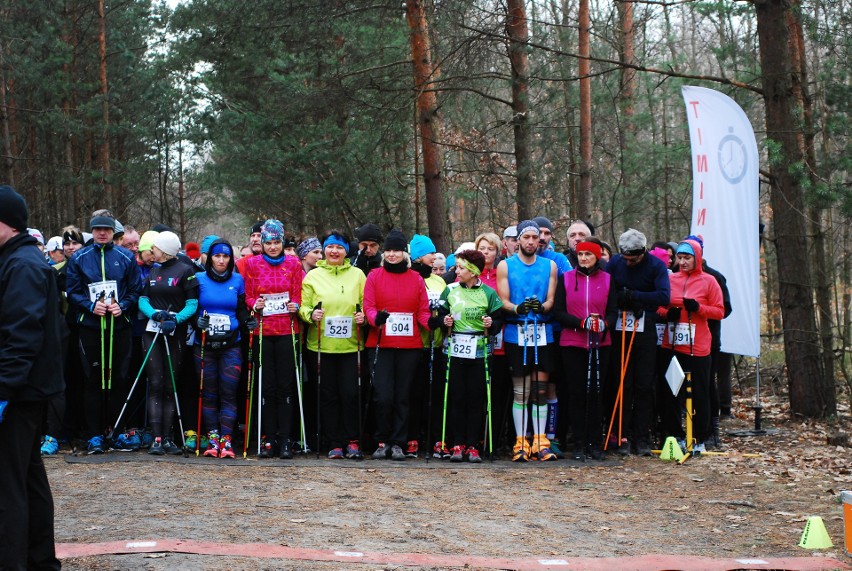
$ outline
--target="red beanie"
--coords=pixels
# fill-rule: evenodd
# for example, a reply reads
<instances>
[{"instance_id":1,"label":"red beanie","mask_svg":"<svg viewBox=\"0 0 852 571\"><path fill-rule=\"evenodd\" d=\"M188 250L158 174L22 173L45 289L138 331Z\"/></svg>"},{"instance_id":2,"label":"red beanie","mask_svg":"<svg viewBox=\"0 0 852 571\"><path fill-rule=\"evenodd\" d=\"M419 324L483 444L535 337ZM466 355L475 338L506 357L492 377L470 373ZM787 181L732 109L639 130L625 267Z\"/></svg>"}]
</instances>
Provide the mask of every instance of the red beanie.
<instances>
[{"instance_id":1,"label":"red beanie","mask_svg":"<svg viewBox=\"0 0 852 571\"><path fill-rule=\"evenodd\" d=\"M185 251L187 256L193 260L196 260L200 258L201 253L199 244L192 242L188 242L185 247Z\"/></svg>"}]
</instances>

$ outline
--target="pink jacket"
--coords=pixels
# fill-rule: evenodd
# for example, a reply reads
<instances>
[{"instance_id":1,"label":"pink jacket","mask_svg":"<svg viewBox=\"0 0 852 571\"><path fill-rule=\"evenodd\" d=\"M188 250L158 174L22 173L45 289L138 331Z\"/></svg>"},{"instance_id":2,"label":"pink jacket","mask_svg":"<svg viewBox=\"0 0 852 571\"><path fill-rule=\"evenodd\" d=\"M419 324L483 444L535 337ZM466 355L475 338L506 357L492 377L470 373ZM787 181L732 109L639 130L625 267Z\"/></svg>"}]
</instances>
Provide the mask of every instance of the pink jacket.
<instances>
[{"instance_id":1,"label":"pink jacket","mask_svg":"<svg viewBox=\"0 0 852 571\"><path fill-rule=\"evenodd\" d=\"M286 256L285 260L278 265L273 265L267 262L263 255L256 255L247 259L243 276L245 280L246 298L246 303L249 309L253 308L256 301L262 294L270 294L289 293L290 301L301 304L303 269L297 257L293 256ZM266 315L263 319L263 335L287 335L291 333L299 333L300 329L299 319L291 319L291 314L286 313L275 315Z\"/></svg>"},{"instance_id":2,"label":"pink jacket","mask_svg":"<svg viewBox=\"0 0 852 571\"><path fill-rule=\"evenodd\" d=\"M385 268L381 267L371 271L367 278L364 293L364 311L371 326L366 347L376 347L378 329L374 326L376 315L380 310L392 313L406 313L413 314L414 327L411 336L396 336L388 335L383 331L380 348L399 348L422 349L423 345L417 325L428 331L428 321L431 315L425 282L421 276L410 269L400 274L388 272Z\"/></svg>"},{"instance_id":3,"label":"pink jacket","mask_svg":"<svg viewBox=\"0 0 852 571\"><path fill-rule=\"evenodd\" d=\"M611 276L603 270L598 269L588 276L574 269L562 275L566 296L566 312L582 320L593 313L598 314L603 321L607 317L607 306L611 284ZM583 329L571 328L567 327L561 330L559 341L560 346L578 347L588 349L590 345L589 332ZM600 336L600 346L611 346L611 335L608 333Z\"/></svg>"}]
</instances>

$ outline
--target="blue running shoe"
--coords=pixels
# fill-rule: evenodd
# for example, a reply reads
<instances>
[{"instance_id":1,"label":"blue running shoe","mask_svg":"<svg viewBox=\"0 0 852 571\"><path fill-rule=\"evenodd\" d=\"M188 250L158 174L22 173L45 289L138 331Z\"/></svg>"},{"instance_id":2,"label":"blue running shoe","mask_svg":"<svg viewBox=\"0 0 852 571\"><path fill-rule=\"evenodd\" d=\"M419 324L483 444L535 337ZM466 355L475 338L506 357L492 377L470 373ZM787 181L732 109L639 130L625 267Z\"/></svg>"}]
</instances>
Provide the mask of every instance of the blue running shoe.
<instances>
[{"instance_id":1,"label":"blue running shoe","mask_svg":"<svg viewBox=\"0 0 852 571\"><path fill-rule=\"evenodd\" d=\"M102 436L94 436L88 441L87 450L87 454L91 455L96 454L104 454L104 440Z\"/></svg>"},{"instance_id":2,"label":"blue running shoe","mask_svg":"<svg viewBox=\"0 0 852 571\"><path fill-rule=\"evenodd\" d=\"M42 456L54 455L58 452L59 448L59 444L57 440L49 435L45 435L40 451Z\"/></svg>"}]
</instances>

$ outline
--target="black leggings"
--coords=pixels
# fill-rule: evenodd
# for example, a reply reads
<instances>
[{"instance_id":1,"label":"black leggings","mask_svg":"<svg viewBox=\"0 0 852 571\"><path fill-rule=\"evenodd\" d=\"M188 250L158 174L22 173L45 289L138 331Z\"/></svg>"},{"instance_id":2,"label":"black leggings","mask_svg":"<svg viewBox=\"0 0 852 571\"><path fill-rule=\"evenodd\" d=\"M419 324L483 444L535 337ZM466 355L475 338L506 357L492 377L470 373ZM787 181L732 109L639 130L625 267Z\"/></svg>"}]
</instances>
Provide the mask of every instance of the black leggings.
<instances>
[{"instance_id":1,"label":"black leggings","mask_svg":"<svg viewBox=\"0 0 852 571\"><path fill-rule=\"evenodd\" d=\"M319 383L321 416L321 429L329 448L342 448L351 440L359 440L358 383L356 372L357 353L322 353L320 367L321 378L317 374L317 352L305 350L305 364L309 371L312 382ZM304 414L315 417L315 410L306 410Z\"/></svg>"},{"instance_id":2,"label":"black leggings","mask_svg":"<svg viewBox=\"0 0 852 571\"><path fill-rule=\"evenodd\" d=\"M262 429L267 438L282 441L290 439L290 431L292 426L295 383L294 337L290 335L274 336L263 336L262 348L262 362L258 361L257 366L258 382L262 388L261 396ZM295 337L296 352L299 348L298 337ZM257 358L260 359L261 355L256 352Z\"/></svg>"},{"instance_id":3,"label":"black leggings","mask_svg":"<svg viewBox=\"0 0 852 571\"><path fill-rule=\"evenodd\" d=\"M459 445L476 446L484 437L484 429L486 389L484 359L463 359L455 357L450 358L449 369L450 377L448 389L448 445Z\"/></svg>"},{"instance_id":4,"label":"black leggings","mask_svg":"<svg viewBox=\"0 0 852 571\"><path fill-rule=\"evenodd\" d=\"M562 361L566 376L568 395L568 409L575 441L577 447L601 449L603 439L602 428L603 418L601 396L609 366L610 347L601 347L594 351L579 347L561 347Z\"/></svg>"},{"instance_id":5,"label":"black leggings","mask_svg":"<svg viewBox=\"0 0 852 571\"><path fill-rule=\"evenodd\" d=\"M376 363L373 382L373 391L374 417L376 421L376 437L379 442L403 446L407 443L408 430L410 387L422 358L422 349L391 349L379 348ZM371 360L375 352L374 348L371 352Z\"/></svg>"},{"instance_id":6,"label":"black leggings","mask_svg":"<svg viewBox=\"0 0 852 571\"><path fill-rule=\"evenodd\" d=\"M158 335L154 346L151 350L145 369L148 380L148 389L149 393L147 403L149 422L153 435L161 437L165 436L173 437L173 426L177 404L171 375L174 371L179 371L183 360L185 331L178 330L171 336ZM143 349L147 352L155 338L155 334L147 332L143 336ZM171 363L171 371L169 361L169 354L166 350L166 342L169 348ZM178 382L177 375L175 377L175 386Z\"/></svg>"}]
</instances>

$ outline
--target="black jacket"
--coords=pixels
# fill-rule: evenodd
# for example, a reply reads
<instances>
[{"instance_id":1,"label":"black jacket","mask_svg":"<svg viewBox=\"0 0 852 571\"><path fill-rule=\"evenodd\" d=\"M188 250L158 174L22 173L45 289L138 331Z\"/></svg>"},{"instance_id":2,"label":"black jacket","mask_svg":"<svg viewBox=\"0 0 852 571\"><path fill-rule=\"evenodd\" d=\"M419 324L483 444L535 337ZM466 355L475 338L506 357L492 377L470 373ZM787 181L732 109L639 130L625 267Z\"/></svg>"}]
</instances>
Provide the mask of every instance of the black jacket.
<instances>
[{"instance_id":1,"label":"black jacket","mask_svg":"<svg viewBox=\"0 0 852 571\"><path fill-rule=\"evenodd\" d=\"M24 232L11 238L0 250L0 399L12 401L41 401L48 400L64 391L62 348L63 321L61 316L55 271L49 266L36 246L36 240Z\"/></svg>"}]
</instances>

